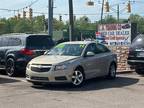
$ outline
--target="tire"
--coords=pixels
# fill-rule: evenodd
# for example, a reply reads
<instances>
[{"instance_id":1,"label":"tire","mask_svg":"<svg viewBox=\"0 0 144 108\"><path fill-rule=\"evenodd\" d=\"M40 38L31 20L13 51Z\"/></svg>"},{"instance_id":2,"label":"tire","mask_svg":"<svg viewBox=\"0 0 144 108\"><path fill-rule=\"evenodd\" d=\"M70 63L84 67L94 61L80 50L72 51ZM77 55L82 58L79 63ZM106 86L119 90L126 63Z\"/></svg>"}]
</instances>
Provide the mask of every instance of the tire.
<instances>
[{"instance_id":1,"label":"tire","mask_svg":"<svg viewBox=\"0 0 144 108\"><path fill-rule=\"evenodd\" d=\"M8 76L13 77L11 76L16 76L16 72L17 74L16 70L15 63L14 59L10 58L8 58L6 62L6 72Z\"/></svg>"},{"instance_id":2,"label":"tire","mask_svg":"<svg viewBox=\"0 0 144 108\"><path fill-rule=\"evenodd\" d=\"M135 69L135 72L140 75L144 75L144 70L140 69Z\"/></svg>"},{"instance_id":3,"label":"tire","mask_svg":"<svg viewBox=\"0 0 144 108\"><path fill-rule=\"evenodd\" d=\"M72 85L75 87L79 87L83 85L85 78L85 76L82 70L80 69L76 69L73 74L72 77Z\"/></svg>"},{"instance_id":4,"label":"tire","mask_svg":"<svg viewBox=\"0 0 144 108\"><path fill-rule=\"evenodd\" d=\"M115 79L116 77L116 67L114 63L110 65L109 69L108 78L111 79Z\"/></svg>"}]
</instances>

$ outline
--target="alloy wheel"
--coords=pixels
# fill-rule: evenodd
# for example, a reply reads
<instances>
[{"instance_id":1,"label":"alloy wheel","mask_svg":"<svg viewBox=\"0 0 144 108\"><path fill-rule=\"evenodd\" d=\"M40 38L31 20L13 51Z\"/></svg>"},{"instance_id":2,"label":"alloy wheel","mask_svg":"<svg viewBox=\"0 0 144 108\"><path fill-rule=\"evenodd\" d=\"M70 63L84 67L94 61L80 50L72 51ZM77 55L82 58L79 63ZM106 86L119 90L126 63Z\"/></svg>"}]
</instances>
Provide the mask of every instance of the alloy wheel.
<instances>
[{"instance_id":1,"label":"alloy wheel","mask_svg":"<svg viewBox=\"0 0 144 108\"><path fill-rule=\"evenodd\" d=\"M113 79L116 77L116 68L114 64L113 63L110 67L109 73L109 77Z\"/></svg>"},{"instance_id":2,"label":"alloy wheel","mask_svg":"<svg viewBox=\"0 0 144 108\"><path fill-rule=\"evenodd\" d=\"M78 70L74 71L74 72L72 76L72 81L73 85L78 86L82 84L84 79L84 76L82 72Z\"/></svg>"}]
</instances>

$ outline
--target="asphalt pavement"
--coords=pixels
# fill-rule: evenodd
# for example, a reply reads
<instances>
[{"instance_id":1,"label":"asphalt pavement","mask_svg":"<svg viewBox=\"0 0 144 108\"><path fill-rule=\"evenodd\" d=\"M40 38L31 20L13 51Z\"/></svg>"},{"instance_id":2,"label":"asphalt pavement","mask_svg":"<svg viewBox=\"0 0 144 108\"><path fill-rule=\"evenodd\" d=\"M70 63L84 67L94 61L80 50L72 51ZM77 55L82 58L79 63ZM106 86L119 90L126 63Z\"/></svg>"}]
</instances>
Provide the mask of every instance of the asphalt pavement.
<instances>
[{"instance_id":1,"label":"asphalt pavement","mask_svg":"<svg viewBox=\"0 0 144 108\"><path fill-rule=\"evenodd\" d=\"M75 88L71 87L71 85L67 84L55 84L53 85L51 84L43 86L34 86L30 83L26 81L24 77L11 78L6 76L7 75L0 75L0 108L143 108L144 104L144 77L140 76L135 73L130 73L128 74L118 74L117 78L114 80L110 80L103 78L97 78L90 80L86 81L85 85L83 87Z\"/></svg>"}]
</instances>

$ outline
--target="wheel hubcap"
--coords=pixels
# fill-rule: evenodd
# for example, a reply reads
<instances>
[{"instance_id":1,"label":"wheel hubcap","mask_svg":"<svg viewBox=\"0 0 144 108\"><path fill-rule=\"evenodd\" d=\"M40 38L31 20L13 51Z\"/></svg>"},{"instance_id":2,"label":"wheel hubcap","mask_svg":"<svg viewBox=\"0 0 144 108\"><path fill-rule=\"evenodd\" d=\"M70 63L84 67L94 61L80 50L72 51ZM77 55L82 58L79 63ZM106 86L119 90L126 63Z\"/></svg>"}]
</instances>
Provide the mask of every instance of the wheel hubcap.
<instances>
[{"instance_id":1,"label":"wheel hubcap","mask_svg":"<svg viewBox=\"0 0 144 108\"><path fill-rule=\"evenodd\" d=\"M75 85L80 85L83 81L83 76L82 72L78 71L75 71L72 77L72 83Z\"/></svg>"},{"instance_id":2,"label":"wheel hubcap","mask_svg":"<svg viewBox=\"0 0 144 108\"><path fill-rule=\"evenodd\" d=\"M111 67L111 73L110 71L111 77L115 77L116 72L115 67L113 64Z\"/></svg>"}]
</instances>

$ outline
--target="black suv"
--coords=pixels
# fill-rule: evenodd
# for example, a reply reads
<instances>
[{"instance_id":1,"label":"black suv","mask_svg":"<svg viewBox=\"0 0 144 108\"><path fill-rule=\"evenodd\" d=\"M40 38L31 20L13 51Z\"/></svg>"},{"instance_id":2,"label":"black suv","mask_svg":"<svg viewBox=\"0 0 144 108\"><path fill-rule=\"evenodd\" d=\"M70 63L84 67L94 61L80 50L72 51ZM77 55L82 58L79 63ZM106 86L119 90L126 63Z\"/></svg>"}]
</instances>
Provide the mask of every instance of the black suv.
<instances>
[{"instance_id":1,"label":"black suv","mask_svg":"<svg viewBox=\"0 0 144 108\"><path fill-rule=\"evenodd\" d=\"M133 41L129 49L128 62L128 63L131 67L131 68L135 69L135 71L139 74L143 74L144 76L144 35L143 34L139 34Z\"/></svg>"},{"instance_id":2,"label":"black suv","mask_svg":"<svg viewBox=\"0 0 144 108\"><path fill-rule=\"evenodd\" d=\"M47 35L41 34L43 35L37 34L15 34L11 35L4 35L0 36L0 69L5 69L7 74L10 76L15 76L21 73L22 71L24 74L26 66L29 61L33 58L37 56L43 55L45 51L48 50L54 46L54 43L51 37Z\"/></svg>"}]
</instances>

